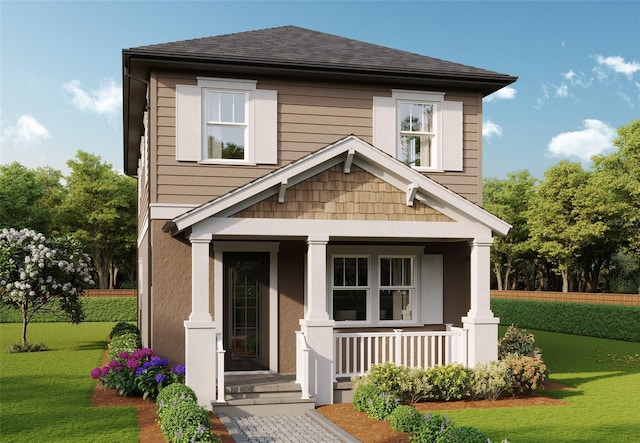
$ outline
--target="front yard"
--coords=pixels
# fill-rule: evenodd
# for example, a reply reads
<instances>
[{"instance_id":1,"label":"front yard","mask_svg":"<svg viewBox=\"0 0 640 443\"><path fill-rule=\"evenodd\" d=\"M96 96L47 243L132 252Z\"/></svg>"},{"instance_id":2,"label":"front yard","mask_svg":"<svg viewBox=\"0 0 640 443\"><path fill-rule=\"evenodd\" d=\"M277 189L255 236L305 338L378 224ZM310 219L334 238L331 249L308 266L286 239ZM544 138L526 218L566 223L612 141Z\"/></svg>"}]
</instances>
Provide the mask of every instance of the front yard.
<instances>
[{"instance_id":1,"label":"front yard","mask_svg":"<svg viewBox=\"0 0 640 443\"><path fill-rule=\"evenodd\" d=\"M30 326L30 339L35 342L45 341L50 351L28 354L7 354L3 351L20 336L20 324L0 324L0 415L2 441L11 442L36 441L79 442L137 442L139 438L136 409L132 407L91 408L91 399L96 383L89 376L90 369L101 365L107 337L114 323L88 323L77 325L62 323L35 323ZM569 390L550 391L547 395L566 401L567 405L442 411L458 425L473 426L488 434L494 442L507 437L511 443L528 442L603 442L636 441L640 424L640 344L538 331L529 331L535 334L537 345L542 348L544 359L551 371L550 380L575 387Z\"/></svg>"}]
</instances>

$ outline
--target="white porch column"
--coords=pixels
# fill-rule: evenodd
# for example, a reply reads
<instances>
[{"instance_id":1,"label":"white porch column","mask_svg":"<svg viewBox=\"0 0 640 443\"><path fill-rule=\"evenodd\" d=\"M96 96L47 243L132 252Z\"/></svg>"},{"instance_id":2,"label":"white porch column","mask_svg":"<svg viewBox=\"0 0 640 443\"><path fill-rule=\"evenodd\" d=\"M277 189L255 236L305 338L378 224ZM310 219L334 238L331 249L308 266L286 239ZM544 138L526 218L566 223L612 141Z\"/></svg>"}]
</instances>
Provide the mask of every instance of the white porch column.
<instances>
[{"instance_id":1,"label":"white porch column","mask_svg":"<svg viewBox=\"0 0 640 443\"><path fill-rule=\"evenodd\" d=\"M191 236L190 240L192 247L192 309L188 320L184 322L185 328L185 358L186 374L185 383L195 391L199 404L211 411L211 401L215 399L216 389L216 328L209 310L210 282L209 267L210 247L212 236L210 235Z\"/></svg>"},{"instance_id":2,"label":"white porch column","mask_svg":"<svg viewBox=\"0 0 640 443\"><path fill-rule=\"evenodd\" d=\"M468 330L468 364L473 367L477 363L484 362L497 359L498 324L500 320L494 316L490 308L490 248L493 238L475 238L470 243L471 247L470 256L470 308L466 317L462 318L464 328Z\"/></svg>"},{"instance_id":3,"label":"white porch column","mask_svg":"<svg viewBox=\"0 0 640 443\"><path fill-rule=\"evenodd\" d=\"M300 320L301 330L305 335L310 349L308 374L304 375L308 377L310 394L316 397L316 405L333 404L334 356L334 346L333 329L335 322L330 319L327 308L327 250L328 236L308 237L307 272L307 302L305 318Z\"/></svg>"}]
</instances>

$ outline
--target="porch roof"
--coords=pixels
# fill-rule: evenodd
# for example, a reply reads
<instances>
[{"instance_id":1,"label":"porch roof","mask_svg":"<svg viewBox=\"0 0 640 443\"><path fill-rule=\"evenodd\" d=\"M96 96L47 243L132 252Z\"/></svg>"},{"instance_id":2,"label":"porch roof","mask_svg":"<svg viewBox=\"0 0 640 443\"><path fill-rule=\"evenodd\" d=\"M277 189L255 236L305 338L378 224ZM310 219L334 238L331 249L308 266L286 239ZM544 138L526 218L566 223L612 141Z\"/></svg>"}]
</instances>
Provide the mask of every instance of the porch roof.
<instances>
[{"instance_id":1,"label":"porch roof","mask_svg":"<svg viewBox=\"0 0 640 443\"><path fill-rule=\"evenodd\" d=\"M397 188L406 192L408 206L415 199L428 205L457 222L465 222L466 228L470 224L489 229L496 234L505 235L512 226L475 204L418 172L356 136L352 135L340 140L232 191L191 210L175 218L165 226L165 230L175 235L209 219L224 219L258 202L275 195L285 195L287 189L335 165L344 164L344 172L349 173L352 165L356 165ZM325 224L332 221L326 219ZM361 220L359 226L364 227ZM422 222L432 224L435 222Z\"/></svg>"}]
</instances>

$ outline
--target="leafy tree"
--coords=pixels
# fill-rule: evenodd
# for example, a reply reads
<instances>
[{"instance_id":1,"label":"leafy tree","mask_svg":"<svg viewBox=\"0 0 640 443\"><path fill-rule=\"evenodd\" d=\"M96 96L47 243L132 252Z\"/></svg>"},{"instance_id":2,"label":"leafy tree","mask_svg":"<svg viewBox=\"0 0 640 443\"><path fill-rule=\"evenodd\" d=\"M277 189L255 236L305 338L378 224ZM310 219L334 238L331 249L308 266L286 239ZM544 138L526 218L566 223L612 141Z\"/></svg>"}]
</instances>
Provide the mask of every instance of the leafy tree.
<instances>
[{"instance_id":1,"label":"leafy tree","mask_svg":"<svg viewBox=\"0 0 640 443\"><path fill-rule=\"evenodd\" d=\"M602 234L602 226L594 225L587 219L580 214L581 205L580 200L585 194L584 188L589 180L589 173L583 170L580 164L566 161L561 161L556 165L549 168L545 173L544 180L537 188L531 199L531 203L527 213L530 230L530 240L533 249L553 264L553 271L562 276L562 292L569 292L569 277L574 268L581 249L596 237Z\"/></svg>"},{"instance_id":2,"label":"leafy tree","mask_svg":"<svg viewBox=\"0 0 640 443\"><path fill-rule=\"evenodd\" d=\"M27 328L34 315L43 311L60 312L68 316L74 324L83 321L83 313L79 298L85 286L93 284L90 274L90 258L80 250L77 243L67 238L47 239L43 234L27 229L18 230L5 228L0 231L0 295L2 302L20 310L22 315L22 350L29 350L27 339Z\"/></svg>"},{"instance_id":3,"label":"leafy tree","mask_svg":"<svg viewBox=\"0 0 640 443\"><path fill-rule=\"evenodd\" d=\"M121 251L123 245L130 248L136 237L136 183L134 179L123 176L113 169L111 164L103 163L100 157L80 150L76 153L76 158L66 162L72 171L67 179L67 188L68 194L61 208L61 218L64 229L80 242L93 259L97 273L100 288L113 288L121 264L125 259L130 260L131 254L126 254Z\"/></svg>"},{"instance_id":4,"label":"leafy tree","mask_svg":"<svg viewBox=\"0 0 640 443\"><path fill-rule=\"evenodd\" d=\"M495 238L491 251L493 265L499 289L508 289L510 285L510 277L514 268L521 261L527 258L530 254L527 241L529 234L529 228L527 223L526 212L535 189L536 180L532 177L528 171L524 170L508 174L508 178L504 180L493 178L486 179L483 188L483 206L490 212L511 224L512 228L506 236Z\"/></svg>"}]
</instances>

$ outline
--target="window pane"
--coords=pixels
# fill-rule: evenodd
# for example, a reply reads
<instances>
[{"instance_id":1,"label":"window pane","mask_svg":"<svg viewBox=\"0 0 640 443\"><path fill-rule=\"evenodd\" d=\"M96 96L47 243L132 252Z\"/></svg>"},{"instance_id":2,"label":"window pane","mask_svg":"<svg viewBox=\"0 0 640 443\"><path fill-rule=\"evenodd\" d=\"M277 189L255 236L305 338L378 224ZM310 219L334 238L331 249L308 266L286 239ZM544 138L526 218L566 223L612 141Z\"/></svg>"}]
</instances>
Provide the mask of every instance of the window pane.
<instances>
[{"instance_id":1,"label":"window pane","mask_svg":"<svg viewBox=\"0 0 640 443\"><path fill-rule=\"evenodd\" d=\"M212 159L244 159L245 151L244 146L245 128L241 126L221 126L209 125L207 129L208 133L207 140L207 158Z\"/></svg>"},{"instance_id":2,"label":"window pane","mask_svg":"<svg viewBox=\"0 0 640 443\"><path fill-rule=\"evenodd\" d=\"M207 98L207 121L214 122L220 122L220 92L212 92L208 91L206 96Z\"/></svg>"},{"instance_id":3,"label":"window pane","mask_svg":"<svg viewBox=\"0 0 640 443\"><path fill-rule=\"evenodd\" d=\"M390 269L391 263L390 258L380 258L380 286L391 286L390 273Z\"/></svg>"},{"instance_id":4,"label":"window pane","mask_svg":"<svg viewBox=\"0 0 640 443\"><path fill-rule=\"evenodd\" d=\"M340 257L336 257L338 258L334 258L334 286L344 286L344 258Z\"/></svg>"},{"instance_id":5,"label":"window pane","mask_svg":"<svg viewBox=\"0 0 640 443\"><path fill-rule=\"evenodd\" d=\"M366 321L367 290L333 290L333 319L337 321L354 320Z\"/></svg>"},{"instance_id":6,"label":"window pane","mask_svg":"<svg viewBox=\"0 0 640 443\"><path fill-rule=\"evenodd\" d=\"M428 136L401 136L401 142L399 156L399 160L411 166L430 166L431 162L430 158L431 156L431 138Z\"/></svg>"},{"instance_id":7,"label":"window pane","mask_svg":"<svg viewBox=\"0 0 640 443\"><path fill-rule=\"evenodd\" d=\"M245 123L245 94L234 94L234 123Z\"/></svg>"},{"instance_id":8,"label":"window pane","mask_svg":"<svg viewBox=\"0 0 640 443\"><path fill-rule=\"evenodd\" d=\"M357 272L357 262L356 258L352 258L348 257L350 258L345 258L345 286L356 286L357 282L356 280Z\"/></svg>"},{"instance_id":9,"label":"window pane","mask_svg":"<svg viewBox=\"0 0 640 443\"><path fill-rule=\"evenodd\" d=\"M380 290L380 320L412 320L411 300L413 295L413 290Z\"/></svg>"},{"instance_id":10,"label":"window pane","mask_svg":"<svg viewBox=\"0 0 640 443\"><path fill-rule=\"evenodd\" d=\"M400 103L400 121L401 131L411 131L414 123L415 123L412 118L411 111L411 103Z\"/></svg>"},{"instance_id":11,"label":"window pane","mask_svg":"<svg viewBox=\"0 0 640 443\"><path fill-rule=\"evenodd\" d=\"M357 286L368 286L368 259L363 257L358 259L358 279Z\"/></svg>"},{"instance_id":12,"label":"window pane","mask_svg":"<svg viewBox=\"0 0 640 443\"><path fill-rule=\"evenodd\" d=\"M398 258L391 258L391 286L401 286L403 283L403 260Z\"/></svg>"},{"instance_id":13,"label":"window pane","mask_svg":"<svg viewBox=\"0 0 640 443\"><path fill-rule=\"evenodd\" d=\"M234 94L230 93L219 93L220 97L220 121L225 122L234 122L233 118L234 112L233 114Z\"/></svg>"},{"instance_id":14,"label":"window pane","mask_svg":"<svg viewBox=\"0 0 640 443\"><path fill-rule=\"evenodd\" d=\"M419 117L418 119L420 122L419 128L415 131L424 132L433 132L433 106L426 104L422 104L418 105L414 105L414 111Z\"/></svg>"}]
</instances>

